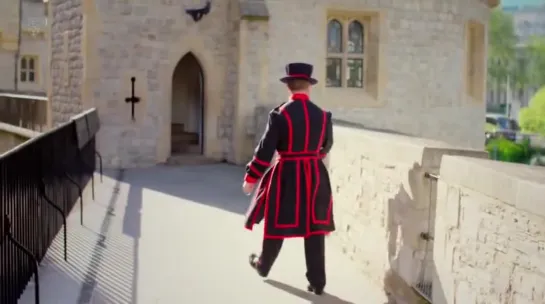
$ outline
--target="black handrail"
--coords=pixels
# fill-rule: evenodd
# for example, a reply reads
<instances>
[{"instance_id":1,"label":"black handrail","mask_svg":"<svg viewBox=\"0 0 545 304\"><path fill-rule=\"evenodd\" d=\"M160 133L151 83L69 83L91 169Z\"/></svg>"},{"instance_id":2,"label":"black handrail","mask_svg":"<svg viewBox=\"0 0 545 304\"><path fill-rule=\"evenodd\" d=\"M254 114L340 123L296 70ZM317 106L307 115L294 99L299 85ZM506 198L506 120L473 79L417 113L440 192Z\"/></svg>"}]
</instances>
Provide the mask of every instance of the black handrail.
<instances>
[{"instance_id":1,"label":"black handrail","mask_svg":"<svg viewBox=\"0 0 545 304\"><path fill-rule=\"evenodd\" d=\"M33 138L0 156L0 303L7 304L16 303L34 274L36 284L36 303L39 303L39 282L38 267L58 233L62 229L64 245L64 260L68 261L68 231L67 218L79 198L81 209L80 220L83 224L83 199L84 189L93 178L98 156L100 163L102 177L102 158L96 150L95 137L100 127L96 110L92 109L79 116L81 128L81 121L88 125L90 116L90 126L84 126L83 137L79 136L75 119L67 122ZM28 257L32 257L32 263L28 263Z\"/></svg>"},{"instance_id":2,"label":"black handrail","mask_svg":"<svg viewBox=\"0 0 545 304\"><path fill-rule=\"evenodd\" d=\"M12 243L15 247L21 251L32 261L33 269L33 273L35 280L35 303L38 304L40 303L40 297L39 274L39 265L38 260L30 250L29 250L15 239L12 233L12 226L9 214L4 214L4 226L5 234L0 241L1 246L3 240L7 240Z\"/></svg>"}]
</instances>

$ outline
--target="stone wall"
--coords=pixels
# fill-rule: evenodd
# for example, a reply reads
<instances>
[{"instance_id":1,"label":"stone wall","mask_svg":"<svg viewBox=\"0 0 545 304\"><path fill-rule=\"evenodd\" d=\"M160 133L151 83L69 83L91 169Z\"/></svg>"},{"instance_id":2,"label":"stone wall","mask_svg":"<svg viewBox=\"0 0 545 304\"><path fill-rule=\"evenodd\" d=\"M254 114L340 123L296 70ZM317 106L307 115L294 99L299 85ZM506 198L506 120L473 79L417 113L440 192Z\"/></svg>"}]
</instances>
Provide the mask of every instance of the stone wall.
<instances>
[{"instance_id":1,"label":"stone wall","mask_svg":"<svg viewBox=\"0 0 545 304\"><path fill-rule=\"evenodd\" d=\"M232 1L214 1L210 13L196 23L183 9L202 7L206 1L179 0L171 1L91 1L84 1L84 80L77 88L84 93L83 104L87 107L96 107L100 113L102 128L97 138L97 146L104 159L104 165L116 167L145 166L163 162L170 156L170 141L171 95L173 84L173 72L181 58L190 52L197 58L204 72L205 100L204 147L206 156L215 159L233 159L233 127L236 121L235 108L237 95L238 47L238 18L233 17ZM141 99L135 106L135 120L131 116L131 105L124 100L131 95L131 77L135 77L135 95ZM60 99L52 102L61 108Z\"/></svg>"},{"instance_id":2,"label":"stone wall","mask_svg":"<svg viewBox=\"0 0 545 304\"><path fill-rule=\"evenodd\" d=\"M196 23L183 9L202 7L204 0L139 1L51 0L51 96L52 121L55 125L85 108L97 107L103 123L97 144L107 166L143 166L164 162L170 155L170 132L172 73L180 59L189 52L195 54L204 69L205 91L204 155L214 159L242 163L248 158L253 134L246 134L256 106L272 107L286 100L288 93L278 80L283 75L285 63L296 61L311 62L315 67L315 76L321 82L313 88L312 98L339 118L371 127L391 130L416 136L438 139L463 147L482 148L484 134L475 128L483 123L484 100L468 96L466 85L468 53L465 41L468 37L466 28L469 22L487 24L489 9L485 2L458 0L446 2L441 0L379 1L368 0L248 1L236 0L214 1L210 13ZM372 90L325 88L327 20L331 14L373 15L370 27L376 55L366 59L369 67L374 69ZM131 116L131 105L124 101L131 93L131 77L136 77L136 94L141 100L135 107L135 120ZM482 60L486 59L482 52L476 55Z\"/></svg>"},{"instance_id":3,"label":"stone wall","mask_svg":"<svg viewBox=\"0 0 545 304\"><path fill-rule=\"evenodd\" d=\"M431 181L423 176L427 172L438 174L442 155L469 155L479 157L486 157L486 152L458 149L441 142L363 129L356 125L336 121L334 127L334 146L327 160L334 194L334 208L337 230L332 236L332 240L342 247L343 251L360 266L362 271L370 276L372 280L384 287L385 291L396 298L416 299L410 286L415 284L426 252L426 242L420 238L420 233L429 231L428 222L433 222L433 211L430 219L430 209L436 203ZM431 283L433 277L429 275L427 279Z\"/></svg>"},{"instance_id":4,"label":"stone wall","mask_svg":"<svg viewBox=\"0 0 545 304\"><path fill-rule=\"evenodd\" d=\"M368 127L392 130L410 135L441 140L459 146L481 149L484 143L484 134L481 127L484 122L485 105L484 98L474 100L468 96L465 80L467 56L465 40L467 23L472 20L487 25L490 8L482 1L455 0L451 1L429 0L380 1L372 0L310 0L306 1L276 0L267 2L271 17L269 23L269 86L267 103L278 104L287 98L286 88L277 80L283 75L285 63L300 61L312 63L315 67L315 75L319 82L312 90L312 99L332 112L336 118L362 124ZM379 57L368 59L376 61L379 85L377 95L364 90L345 88L326 88L326 25L329 12L333 16L339 15L354 16L361 14L375 14L381 29L378 33ZM484 52L479 60L486 60Z\"/></svg>"},{"instance_id":5,"label":"stone wall","mask_svg":"<svg viewBox=\"0 0 545 304\"><path fill-rule=\"evenodd\" d=\"M433 304L478 303L545 303L545 199L545 169L536 167L460 157L445 157L441 164L435 231L434 262L437 274L433 283Z\"/></svg>"},{"instance_id":6,"label":"stone wall","mask_svg":"<svg viewBox=\"0 0 545 304\"><path fill-rule=\"evenodd\" d=\"M50 66L51 90L50 94L51 106L51 121L54 126L67 121L71 118L70 117L83 111L81 92L84 66L83 67L82 48L83 22L82 7L83 0L50 0L51 30L51 59Z\"/></svg>"},{"instance_id":7,"label":"stone wall","mask_svg":"<svg viewBox=\"0 0 545 304\"><path fill-rule=\"evenodd\" d=\"M3 123L0 122L0 155L25 142L29 139L34 137L40 134L40 133Z\"/></svg>"}]
</instances>

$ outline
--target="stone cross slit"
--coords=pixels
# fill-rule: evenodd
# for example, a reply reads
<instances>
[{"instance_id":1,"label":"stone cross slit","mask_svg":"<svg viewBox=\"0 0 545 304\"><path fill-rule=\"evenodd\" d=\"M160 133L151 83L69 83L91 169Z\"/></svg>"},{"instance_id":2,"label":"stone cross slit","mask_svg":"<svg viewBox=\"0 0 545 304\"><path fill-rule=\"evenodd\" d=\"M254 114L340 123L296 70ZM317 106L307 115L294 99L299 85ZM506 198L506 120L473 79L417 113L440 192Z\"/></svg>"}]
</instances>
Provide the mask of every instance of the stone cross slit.
<instances>
[{"instance_id":1,"label":"stone cross slit","mask_svg":"<svg viewBox=\"0 0 545 304\"><path fill-rule=\"evenodd\" d=\"M132 120L135 121L135 104L139 102L140 100L140 98L135 96L135 82L136 78L135 77L131 77L131 96L124 99L126 103L131 103L131 108Z\"/></svg>"}]
</instances>

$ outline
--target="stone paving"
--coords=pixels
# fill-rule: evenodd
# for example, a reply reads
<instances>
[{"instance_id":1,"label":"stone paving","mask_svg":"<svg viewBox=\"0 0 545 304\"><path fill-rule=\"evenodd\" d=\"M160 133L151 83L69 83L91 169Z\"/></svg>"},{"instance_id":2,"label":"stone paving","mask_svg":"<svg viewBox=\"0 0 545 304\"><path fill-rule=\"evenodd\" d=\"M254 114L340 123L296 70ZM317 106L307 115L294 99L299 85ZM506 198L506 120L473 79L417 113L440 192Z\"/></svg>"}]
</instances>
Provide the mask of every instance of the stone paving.
<instances>
[{"instance_id":1,"label":"stone paving","mask_svg":"<svg viewBox=\"0 0 545 304\"><path fill-rule=\"evenodd\" d=\"M137 303L142 304L169 303L259 303L263 304L322 303L340 304L344 303L381 304L388 302L381 289L368 281L334 245L328 246L327 258L328 276L327 295L317 297L306 292L305 267L302 240L288 240L285 244L278 260L268 279L259 278L247 264L247 254L260 248L260 228L251 233L243 228L243 216L249 201L239 190L243 171L239 166L217 165L178 167L159 166L150 168L106 172L102 184L97 176L96 200L92 202L89 190L84 197L84 226L79 223L80 211L78 203L68 221L68 263L62 260L62 238L58 237L44 260L40 276L42 304L114 304ZM33 304L34 285L31 283L19 302Z\"/></svg>"}]
</instances>

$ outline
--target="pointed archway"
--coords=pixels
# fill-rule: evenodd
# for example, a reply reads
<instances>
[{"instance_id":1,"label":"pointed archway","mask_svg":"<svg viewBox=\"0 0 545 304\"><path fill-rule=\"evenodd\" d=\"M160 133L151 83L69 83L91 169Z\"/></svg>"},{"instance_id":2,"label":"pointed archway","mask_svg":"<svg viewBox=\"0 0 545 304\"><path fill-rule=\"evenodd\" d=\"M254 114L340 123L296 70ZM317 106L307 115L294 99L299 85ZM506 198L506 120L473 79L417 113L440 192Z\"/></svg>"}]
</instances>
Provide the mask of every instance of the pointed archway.
<instances>
[{"instance_id":1,"label":"pointed archway","mask_svg":"<svg viewBox=\"0 0 545 304\"><path fill-rule=\"evenodd\" d=\"M204 98L204 74L201 65L196 57L192 53L188 53L180 59L172 75L171 140L171 155L189 154L200 155L204 154L204 121L205 117Z\"/></svg>"}]
</instances>

